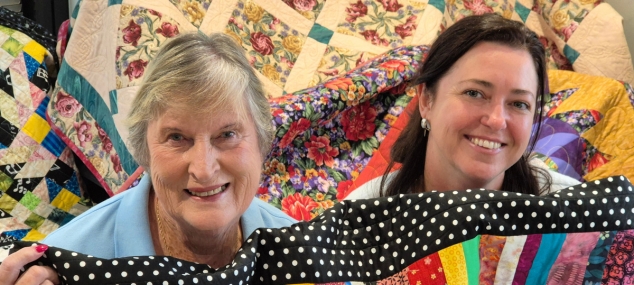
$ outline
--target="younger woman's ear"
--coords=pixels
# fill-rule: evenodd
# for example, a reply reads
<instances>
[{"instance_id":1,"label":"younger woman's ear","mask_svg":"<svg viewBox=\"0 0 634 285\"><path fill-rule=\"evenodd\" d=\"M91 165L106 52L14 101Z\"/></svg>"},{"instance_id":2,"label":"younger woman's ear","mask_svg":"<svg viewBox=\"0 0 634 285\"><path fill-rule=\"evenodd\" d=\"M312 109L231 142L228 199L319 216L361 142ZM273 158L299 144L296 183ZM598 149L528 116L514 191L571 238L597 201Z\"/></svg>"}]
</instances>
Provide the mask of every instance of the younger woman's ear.
<instances>
[{"instance_id":1,"label":"younger woman's ear","mask_svg":"<svg viewBox=\"0 0 634 285\"><path fill-rule=\"evenodd\" d=\"M424 83L417 86L418 102L419 111L420 113L422 118L427 118L427 114L429 111L432 105L432 99L429 93L429 90L426 89L426 85Z\"/></svg>"}]
</instances>

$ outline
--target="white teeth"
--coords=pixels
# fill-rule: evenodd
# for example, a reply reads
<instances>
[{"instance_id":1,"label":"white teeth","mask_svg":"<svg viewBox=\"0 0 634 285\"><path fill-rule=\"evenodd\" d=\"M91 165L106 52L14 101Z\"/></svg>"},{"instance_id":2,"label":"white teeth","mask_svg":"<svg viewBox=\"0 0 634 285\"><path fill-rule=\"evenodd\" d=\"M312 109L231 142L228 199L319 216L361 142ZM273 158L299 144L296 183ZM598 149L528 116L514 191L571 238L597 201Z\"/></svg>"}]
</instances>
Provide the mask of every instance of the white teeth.
<instances>
[{"instance_id":1,"label":"white teeth","mask_svg":"<svg viewBox=\"0 0 634 285\"><path fill-rule=\"evenodd\" d=\"M196 192L188 191L191 195L201 197L205 197L217 194L225 190L226 189L226 185L224 185L222 186L217 188L213 190L205 192Z\"/></svg>"},{"instance_id":2,"label":"white teeth","mask_svg":"<svg viewBox=\"0 0 634 285\"><path fill-rule=\"evenodd\" d=\"M490 149L497 149L501 147L501 143L495 142L490 141L476 138L471 138L471 142L479 146Z\"/></svg>"}]
</instances>

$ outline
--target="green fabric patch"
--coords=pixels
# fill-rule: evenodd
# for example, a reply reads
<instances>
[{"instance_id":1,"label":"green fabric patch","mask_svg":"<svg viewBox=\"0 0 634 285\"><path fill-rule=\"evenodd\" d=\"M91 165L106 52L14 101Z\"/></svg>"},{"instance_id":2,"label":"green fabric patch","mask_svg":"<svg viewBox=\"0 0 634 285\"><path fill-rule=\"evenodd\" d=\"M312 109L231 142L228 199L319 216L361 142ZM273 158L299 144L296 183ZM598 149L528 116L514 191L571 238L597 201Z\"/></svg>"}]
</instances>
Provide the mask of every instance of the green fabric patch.
<instances>
[{"instance_id":1,"label":"green fabric patch","mask_svg":"<svg viewBox=\"0 0 634 285\"><path fill-rule=\"evenodd\" d=\"M0 172L0 189L2 192L6 192L9 188L13 182L13 179L4 173L2 172Z\"/></svg>"},{"instance_id":2,"label":"green fabric patch","mask_svg":"<svg viewBox=\"0 0 634 285\"><path fill-rule=\"evenodd\" d=\"M573 64L580 55L581 54L572 48L567 44L566 43L563 50L564 54L571 64Z\"/></svg>"},{"instance_id":3,"label":"green fabric patch","mask_svg":"<svg viewBox=\"0 0 634 285\"><path fill-rule=\"evenodd\" d=\"M444 13L446 5L445 1L443 0L429 0L428 4L434 7L440 11L442 13Z\"/></svg>"},{"instance_id":4,"label":"green fabric patch","mask_svg":"<svg viewBox=\"0 0 634 285\"><path fill-rule=\"evenodd\" d=\"M328 44L334 33L334 32L329 29L326 28L317 23L315 23L311 29L308 35L308 37L312 38L319 42L324 44Z\"/></svg>"},{"instance_id":5,"label":"green fabric patch","mask_svg":"<svg viewBox=\"0 0 634 285\"><path fill-rule=\"evenodd\" d=\"M515 6L515 10L518 14L524 23L526 22L531 10L524 6L520 3L516 1Z\"/></svg>"},{"instance_id":6,"label":"green fabric patch","mask_svg":"<svg viewBox=\"0 0 634 285\"><path fill-rule=\"evenodd\" d=\"M45 219L42 217L34 213L32 213L27 219L24 223L25 224L34 229L36 229L44 223Z\"/></svg>"},{"instance_id":7,"label":"green fabric patch","mask_svg":"<svg viewBox=\"0 0 634 285\"><path fill-rule=\"evenodd\" d=\"M11 55L14 57L17 57L24 47L25 46L15 39L10 37L10 38L5 41L2 45L1 47Z\"/></svg>"},{"instance_id":8,"label":"green fabric patch","mask_svg":"<svg viewBox=\"0 0 634 285\"><path fill-rule=\"evenodd\" d=\"M18 202L10 196L5 194L5 195L0 196L0 209L1 209L8 213L12 212L16 204L18 204Z\"/></svg>"},{"instance_id":9,"label":"green fabric patch","mask_svg":"<svg viewBox=\"0 0 634 285\"><path fill-rule=\"evenodd\" d=\"M10 36L11 35L16 31L14 30L4 26L0 26L0 32L1 32Z\"/></svg>"},{"instance_id":10,"label":"green fabric patch","mask_svg":"<svg viewBox=\"0 0 634 285\"><path fill-rule=\"evenodd\" d=\"M20 203L30 210L32 211L38 206L41 201L38 197L31 192L27 191L20 201Z\"/></svg>"}]
</instances>

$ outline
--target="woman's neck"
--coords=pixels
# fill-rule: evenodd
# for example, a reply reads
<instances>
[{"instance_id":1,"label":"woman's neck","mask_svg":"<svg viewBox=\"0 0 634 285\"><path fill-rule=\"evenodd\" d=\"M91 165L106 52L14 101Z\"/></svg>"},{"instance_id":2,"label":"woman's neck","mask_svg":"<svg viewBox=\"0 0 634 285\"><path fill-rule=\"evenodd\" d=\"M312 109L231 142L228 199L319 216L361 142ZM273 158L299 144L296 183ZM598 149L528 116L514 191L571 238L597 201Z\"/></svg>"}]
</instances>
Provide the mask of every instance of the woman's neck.
<instances>
[{"instance_id":1,"label":"woman's neck","mask_svg":"<svg viewBox=\"0 0 634 285\"><path fill-rule=\"evenodd\" d=\"M424 174L424 189L420 192L428 192L433 190L440 191L465 190L466 189L478 189L483 188L493 190L501 190L504 176L504 172L490 180L475 180L465 176L460 173L447 173L447 171L434 167L425 167ZM426 163L427 166L436 164L432 164Z\"/></svg>"},{"instance_id":2,"label":"woman's neck","mask_svg":"<svg viewBox=\"0 0 634 285\"><path fill-rule=\"evenodd\" d=\"M151 195L149 211L150 223L154 247L157 254L170 256L189 261L207 264L214 268L219 268L231 262L242 243L242 231L239 222L229 230L221 232L200 231L194 228L179 223L164 211L157 203L155 196Z\"/></svg>"}]
</instances>

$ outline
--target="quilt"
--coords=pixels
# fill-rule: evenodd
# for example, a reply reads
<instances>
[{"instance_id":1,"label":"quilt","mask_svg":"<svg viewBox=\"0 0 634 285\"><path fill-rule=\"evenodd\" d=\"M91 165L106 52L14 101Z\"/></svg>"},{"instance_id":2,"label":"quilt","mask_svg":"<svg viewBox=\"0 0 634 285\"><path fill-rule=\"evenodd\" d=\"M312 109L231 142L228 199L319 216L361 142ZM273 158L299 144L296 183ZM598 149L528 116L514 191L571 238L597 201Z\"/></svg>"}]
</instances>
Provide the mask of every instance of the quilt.
<instances>
[{"instance_id":1,"label":"quilt","mask_svg":"<svg viewBox=\"0 0 634 285\"><path fill-rule=\"evenodd\" d=\"M71 35L48 111L55 130L88 167L109 195L125 190L142 172L131 156L126 144L127 132L123 123L147 65L160 46L169 38L185 31L222 32L231 36L242 46L271 98L276 98L325 83L392 49L402 46L418 46L431 43L443 29L467 15L494 12L525 23L539 34L548 49L550 67L560 69L572 69L578 72L612 77L627 82L634 82L634 71L623 33L621 18L609 5L599 0L490 0L341 0L333 1L311 0L232 0L228 1L184 0L145 1L141 0L81 1L71 20ZM381 109L401 110L391 102L405 103L408 99L403 91L397 99L382 103ZM383 134L372 134L376 139L360 148L370 156L377 147ZM366 96L367 86L361 89L348 89L349 94ZM357 101L352 100L349 108L363 108ZM349 162L365 167L365 161ZM371 110L365 119L373 117ZM323 179L334 177L321 174ZM353 140L348 143L355 148ZM390 115L397 117L399 112Z\"/></svg>"},{"instance_id":2,"label":"quilt","mask_svg":"<svg viewBox=\"0 0 634 285\"><path fill-rule=\"evenodd\" d=\"M230 264L218 269L169 257L153 256L120 258L108 260L50 247L44 257L34 263L44 264L56 269L63 284L290 284L305 283L354 284L629 284L634 276L634 224L634 190L631 183L622 175L581 184L544 196L481 189L401 195L392 197L341 202L313 220L278 229L257 229L246 241ZM31 244L20 242L13 250Z\"/></svg>"},{"instance_id":3,"label":"quilt","mask_svg":"<svg viewBox=\"0 0 634 285\"><path fill-rule=\"evenodd\" d=\"M47 61L52 61L50 52L36 41L20 31L0 26L0 241L22 240L37 241L87 209L91 202L81 192L72 152L61 139L51 129L46 119L46 109L50 99L46 94L50 89Z\"/></svg>"}]
</instances>

